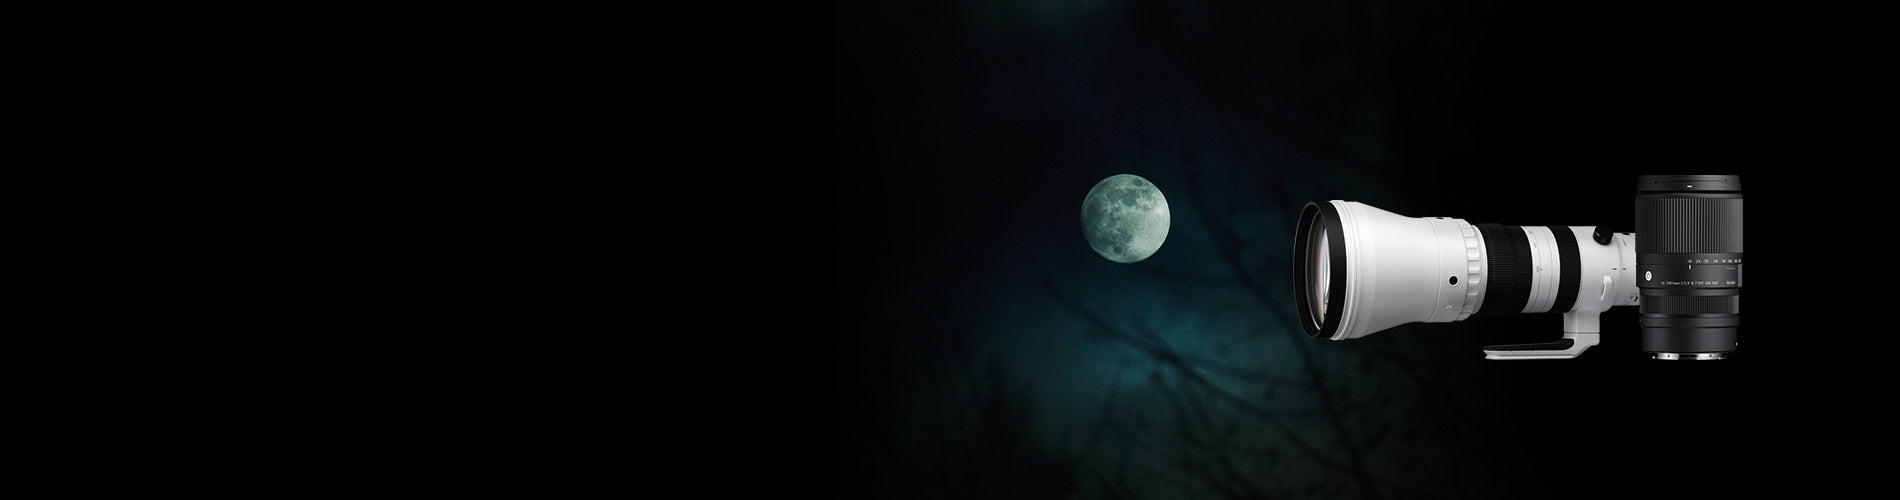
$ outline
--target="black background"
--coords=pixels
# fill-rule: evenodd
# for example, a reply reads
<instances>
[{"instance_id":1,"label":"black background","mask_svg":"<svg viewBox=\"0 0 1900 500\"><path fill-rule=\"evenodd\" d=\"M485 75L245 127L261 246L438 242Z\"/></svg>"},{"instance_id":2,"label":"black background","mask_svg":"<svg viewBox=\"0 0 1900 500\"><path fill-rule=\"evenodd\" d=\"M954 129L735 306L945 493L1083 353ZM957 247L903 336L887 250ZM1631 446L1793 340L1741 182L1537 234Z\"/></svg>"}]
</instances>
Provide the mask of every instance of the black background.
<instances>
[{"instance_id":1,"label":"black background","mask_svg":"<svg viewBox=\"0 0 1900 500\"><path fill-rule=\"evenodd\" d=\"M1604 343L1577 360L1504 363L1473 358L1469 367L1496 383L1473 391L1493 418L1515 420L1462 446L1523 454L1524 467L1498 471L1498 484L1464 481L1424 492L1429 496L1596 496L1841 485L1835 450L1869 443L1869 430L1850 423L1857 397L1882 380L1832 375L1841 332L1878 330L1876 321L1828 315L1862 301L1822 290L1813 279L1816 249L1852 230L1843 204L1818 201L1858 187L1829 175L1843 133L1834 44L1825 40L1833 14L1735 6L1556 4L1512 2L1111 2L1026 6L1013 2L842 2L836 5L832 45L836 116L832 276L836 337L830 347L835 486L845 498L1102 497L1133 493L1045 479L1088 474L1047 464L1032 475L999 474L982 486L929 472L961 459L906 435L934 422L901 407L941 389L904 375L948 344L935 324L964 320L1008 332L986 315L989 286L1048 260L1092 259L1074 218L1083 192L1106 175L1135 172L1157 182L1173 203L1183 203L1180 163L1202 162L1201 174L1222 181L1271 170L1275 178L1311 177L1285 194L1300 201L1356 199L1409 216L1451 216L1477 223L1590 225L1632 231L1634 176L1652 173L1741 174L1749 210L1742 349L1727 361L1691 363L1652 362L1637 348L1634 307L1603 315ZM1542 341L1556 333L1552 315L1517 315L1422 327L1472 345ZM1167 145L1205 117L1230 125L1225 141L1276 144L1264 161L1195 143ZM1347 487L1279 492L1295 496L1394 496L1390 490ZM1154 158L1128 155L1127 141L1153 141ZM1359 191L1353 179L1378 179L1386 195ZM1289 220L1298 207L1270 207Z\"/></svg>"}]
</instances>

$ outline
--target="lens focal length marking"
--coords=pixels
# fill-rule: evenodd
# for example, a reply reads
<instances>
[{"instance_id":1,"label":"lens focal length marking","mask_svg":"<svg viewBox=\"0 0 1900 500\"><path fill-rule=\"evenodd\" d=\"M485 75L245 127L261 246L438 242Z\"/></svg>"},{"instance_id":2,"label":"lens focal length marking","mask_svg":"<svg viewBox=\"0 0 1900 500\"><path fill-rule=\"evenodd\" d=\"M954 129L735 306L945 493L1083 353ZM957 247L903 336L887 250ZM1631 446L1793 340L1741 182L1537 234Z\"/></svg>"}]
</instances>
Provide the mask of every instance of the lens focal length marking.
<instances>
[{"instance_id":1,"label":"lens focal length marking","mask_svg":"<svg viewBox=\"0 0 1900 500\"><path fill-rule=\"evenodd\" d=\"M1525 234L1531 256L1531 284L1529 294L1521 312L1528 313L1538 313L1550 311L1559 293L1560 276L1562 269L1557 241L1551 228L1540 226L1518 226Z\"/></svg>"},{"instance_id":2,"label":"lens focal length marking","mask_svg":"<svg viewBox=\"0 0 1900 500\"><path fill-rule=\"evenodd\" d=\"M1638 270L1647 279L1639 283L1639 288L1706 287L1731 288L1739 286L1739 265L1733 264L1696 265L1648 265L1638 264Z\"/></svg>"},{"instance_id":3,"label":"lens focal length marking","mask_svg":"<svg viewBox=\"0 0 1900 500\"><path fill-rule=\"evenodd\" d=\"M1682 288L1686 287L1707 288L1739 287L1742 254L1732 253L1686 253L1682 254L1660 253L1637 254L1638 270L1646 279L1638 283L1640 288Z\"/></svg>"},{"instance_id":4,"label":"lens focal length marking","mask_svg":"<svg viewBox=\"0 0 1900 500\"><path fill-rule=\"evenodd\" d=\"M1665 265L1669 264L1692 265L1717 264L1742 264L1744 255L1740 253L1639 253L1636 260L1640 264Z\"/></svg>"}]
</instances>

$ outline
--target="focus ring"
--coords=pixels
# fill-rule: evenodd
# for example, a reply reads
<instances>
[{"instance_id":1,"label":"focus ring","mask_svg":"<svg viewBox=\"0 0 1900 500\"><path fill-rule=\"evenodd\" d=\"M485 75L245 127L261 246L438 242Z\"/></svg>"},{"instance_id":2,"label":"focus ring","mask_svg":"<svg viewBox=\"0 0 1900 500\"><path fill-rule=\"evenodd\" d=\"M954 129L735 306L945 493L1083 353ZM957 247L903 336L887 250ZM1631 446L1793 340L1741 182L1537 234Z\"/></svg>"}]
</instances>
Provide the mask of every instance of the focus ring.
<instances>
[{"instance_id":1,"label":"focus ring","mask_svg":"<svg viewBox=\"0 0 1900 500\"><path fill-rule=\"evenodd\" d=\"M1531 253L1527 237L1521 227L1489 223L1473 224L1484 237L1487 279L1484 303L1476 314L1482 316L1510 314L1523 312L1530 295L1532 275L1531 266Z\"/></svg>"}]
</instances>

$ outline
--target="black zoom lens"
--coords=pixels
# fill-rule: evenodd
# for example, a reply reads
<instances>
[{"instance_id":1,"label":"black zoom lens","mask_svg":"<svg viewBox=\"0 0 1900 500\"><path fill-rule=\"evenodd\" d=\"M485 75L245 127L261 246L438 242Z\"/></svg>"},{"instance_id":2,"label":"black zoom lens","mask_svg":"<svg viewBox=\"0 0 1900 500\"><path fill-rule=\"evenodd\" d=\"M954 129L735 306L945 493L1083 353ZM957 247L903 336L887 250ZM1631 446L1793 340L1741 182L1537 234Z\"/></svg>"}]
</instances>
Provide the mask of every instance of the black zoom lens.
<instances>
[{"instance_id":1,"label":"black zoom lens","mask_svg":"<svg viewBox=\"0 0 1900 500\"><path fill-rule=\"evenodd\" d=\"M1736 349L1743 254L1743 202L1740 177L1721 175L1657 175L1639 177L1636 200L1636 254L1643 349L1658 359L1719 359Z\"/></svg>"}]
</instances>

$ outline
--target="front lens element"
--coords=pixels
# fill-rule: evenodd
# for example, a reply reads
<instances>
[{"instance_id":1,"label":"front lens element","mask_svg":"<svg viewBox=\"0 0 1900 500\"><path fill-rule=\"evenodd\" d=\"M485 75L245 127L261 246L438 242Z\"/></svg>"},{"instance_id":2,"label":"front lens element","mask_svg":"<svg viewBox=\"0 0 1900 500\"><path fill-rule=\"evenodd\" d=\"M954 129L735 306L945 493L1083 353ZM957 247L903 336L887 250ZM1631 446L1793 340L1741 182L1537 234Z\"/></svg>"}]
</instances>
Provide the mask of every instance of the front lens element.
<instances>
[{"instance_id":1,"label":"front lens element","mask_svg":"<svg viewBox=\"0 0 1900 500\"><path fill-rule=\"evenodd\" d=\"M1297 229L1293 272L1299 317L1306 333L1313 338L1333 338L1338 334L1343 311L1347 272L1340 214L1332 203L1308 203L1303 211Z\"/></svg>"},{"instance_id":2,"label":"front lens element","mask_svg":"<svg viewBox=\"0 0 1900 500\"><path fill-rule=\"evenodd\" d=\"M1330 252L1327 232L1324 224L1315 226L1314 231L1317 235L1311 239L1315 242L1309 253L1315 261L1308 266L1312 286L1310 291L1311 299L1316 305L1313 320L1318 321L1323 319L1328 305L1327 294L1329 286Z\"/></svg>"}]
</instances>

